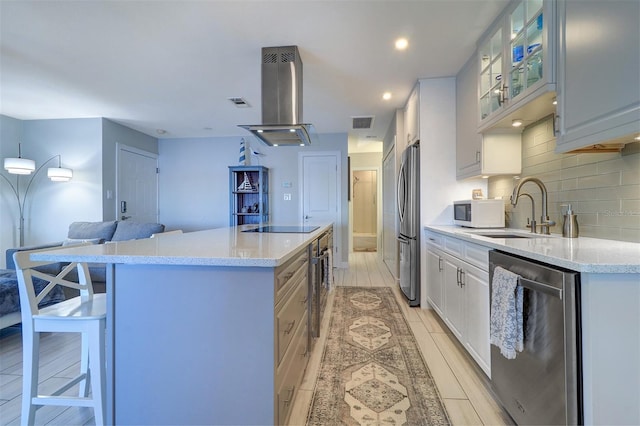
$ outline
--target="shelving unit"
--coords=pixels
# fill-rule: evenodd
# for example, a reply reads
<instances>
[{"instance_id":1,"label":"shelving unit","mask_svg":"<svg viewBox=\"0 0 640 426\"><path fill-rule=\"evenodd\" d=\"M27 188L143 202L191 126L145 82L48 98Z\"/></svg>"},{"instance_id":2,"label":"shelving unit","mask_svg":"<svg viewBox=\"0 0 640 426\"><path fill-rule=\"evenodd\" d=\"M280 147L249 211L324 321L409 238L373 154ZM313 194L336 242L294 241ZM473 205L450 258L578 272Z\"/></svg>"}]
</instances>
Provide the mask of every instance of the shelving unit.
<instances>
[{"instance_id":1,"label":"shelving unit","mask_svg":"<svg viewBox=\"0 0 640 426\"><path fill-rule=\"evenodd\" d=\"M248 224L263 224L268 223L269 212L268 191L268 168L261 166L229 166L230 220L230 226L234 226Z\"/></svg>"}]
</instances>

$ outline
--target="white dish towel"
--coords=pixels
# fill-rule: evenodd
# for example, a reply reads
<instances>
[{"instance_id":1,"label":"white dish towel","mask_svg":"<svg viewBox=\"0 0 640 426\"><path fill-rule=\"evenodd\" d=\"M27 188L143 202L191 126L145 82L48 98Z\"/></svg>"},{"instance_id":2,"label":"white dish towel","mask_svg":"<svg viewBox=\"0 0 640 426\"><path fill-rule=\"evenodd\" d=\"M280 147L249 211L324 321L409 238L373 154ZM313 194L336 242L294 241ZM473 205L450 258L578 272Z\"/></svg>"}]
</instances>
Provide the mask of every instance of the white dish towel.
<instances>
[{"instance_id":1,"label":"white dish towel","mask_svg":"<svg viewBox=\"0 0 640 426\"><path fill-rule=\"evenodd\" d=\"M331 291L333 284L334 280L333 271L333 267L332 248L330 247L327 251L327 256L324 261L324 281L327 291Z\"/></svg>"},{"instance_id":2,"label":"white dish towel","mask_svg":"<svg viewBox=\"0 0 640 426\"><path fill-rule=\"evenodd\" d=\"M502 355L508 359L514 359L517 351L523 351L523 290L519 283L520 276L499 266L494 269L492 284L492 291L490 325L490 339L491 343L499 348Z\"/></svg>"}]
</instances>

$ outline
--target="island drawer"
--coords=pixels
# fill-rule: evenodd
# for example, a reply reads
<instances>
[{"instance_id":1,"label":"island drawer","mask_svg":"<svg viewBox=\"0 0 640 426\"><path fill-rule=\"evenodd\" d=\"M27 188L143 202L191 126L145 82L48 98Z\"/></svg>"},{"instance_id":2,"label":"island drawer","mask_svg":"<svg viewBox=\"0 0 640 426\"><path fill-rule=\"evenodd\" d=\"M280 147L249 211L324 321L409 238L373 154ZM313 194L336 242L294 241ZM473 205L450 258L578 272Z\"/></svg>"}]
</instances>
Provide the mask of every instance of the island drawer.
<instances>
[{"instance_id":1,"label":"island drawer","mask_svg":"<svg viewBox=\"0 0 640 426\"><path fill-rule=\"evenodd\" d=\"M307 338L307 328L305 323L301 322L298 326L290 347L281 365L276 371L276 420L275 424L287 424L287 420L294 400L305 371L308 357Z\"/></svg>"},{"instance_id":2,"label":"island drawer","mask_svg":"<svg viewBox=\"0 0 640 426\"><path fill-rule=\"evenodd\" d=\"M284 301L280 308L276 310L276 335L277 361L279 365L283 358L297 327L301 323L305 323L304 313L307 308L308 290L306 269L305 273L300 275L294 286L294 288L288 299Z\"/></svg>"},{"instance_id":3,"label":"island drawer","mask_svg":"<svg viewBox=\"0 0 640 426\"><path fill-rule=\"evenodd\" d=\"M294 277L296 278L303 272L301 271L307 272L308 268L308 251L305 247L297 256L295 256L276 271L276 281L275 285L276 297L276 303L278 303L287 292L287 285Z\"/></svg>"}]
</instances>

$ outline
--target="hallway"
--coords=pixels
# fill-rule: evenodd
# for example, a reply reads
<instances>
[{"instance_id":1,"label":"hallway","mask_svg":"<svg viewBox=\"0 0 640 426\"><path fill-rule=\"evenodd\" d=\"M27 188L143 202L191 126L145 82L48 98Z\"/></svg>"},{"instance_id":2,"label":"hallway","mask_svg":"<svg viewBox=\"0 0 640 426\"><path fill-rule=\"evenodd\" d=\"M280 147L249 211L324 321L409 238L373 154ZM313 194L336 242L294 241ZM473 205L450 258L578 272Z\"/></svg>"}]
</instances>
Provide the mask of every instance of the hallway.
<instances>
[{"instance_id":1,"label":"hallway","mask_svg":"<svg viewBox=\"0 0 640 426\"><path fill-rule=\"evenodd\" d=\"M411 328L445 405L451 421L455 425L503 425L512 423L507 415L493 398L489 380L470 358L459 343L433 311L416 308L409 308L387 268L375 252L352 252L349 259L349 269L335 269L335 285L365 287L388 286L392 287L405 317ZM322 336L315 346L303 381L294 404L293 410L290 420L291 424L304 425L322 355L324 341ZM323 337L328 329L330 315L325 315L322 323ZM327 309L327 313L331 311L333 301L330 293Z\"/></svg>"}]
</instances>

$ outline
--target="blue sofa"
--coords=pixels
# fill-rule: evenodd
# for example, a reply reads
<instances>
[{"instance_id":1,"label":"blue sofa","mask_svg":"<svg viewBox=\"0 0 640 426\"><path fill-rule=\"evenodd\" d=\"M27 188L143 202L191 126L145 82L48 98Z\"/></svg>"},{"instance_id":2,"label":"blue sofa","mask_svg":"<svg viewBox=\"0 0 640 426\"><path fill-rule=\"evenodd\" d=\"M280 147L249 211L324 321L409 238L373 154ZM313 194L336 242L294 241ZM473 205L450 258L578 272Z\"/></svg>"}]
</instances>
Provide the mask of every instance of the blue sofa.
<instances>
[{"instance_id":1,"label":"blue sofa","mask_svg":"<svg viewBox=\"0 0 640 426\"><path fill-rule=\"evenodd\" d=\"M13 254L18 251L51 248L87 242L98 244L109 242L148 238L155 234L164 232L164 225L157 223L139 223L127 221L108 221L106 222L73 222L69 227L67 239L63 241L25 247L13 248L6 250L6 270L0 270L0 329L16 324L21 322L19 299ZM95 292L106 292L106 266L102 264L89 264L89 270ZM58 302L70 297L77 295L77 290L57 287L42 301L41 306ZM39 268L44 272L56 274L61 271L63 264L49 264ZM72 280L76 279L72 273L67 276ZM33 286L39 286L36 281Z\"/></svg>"}]
</instances>

